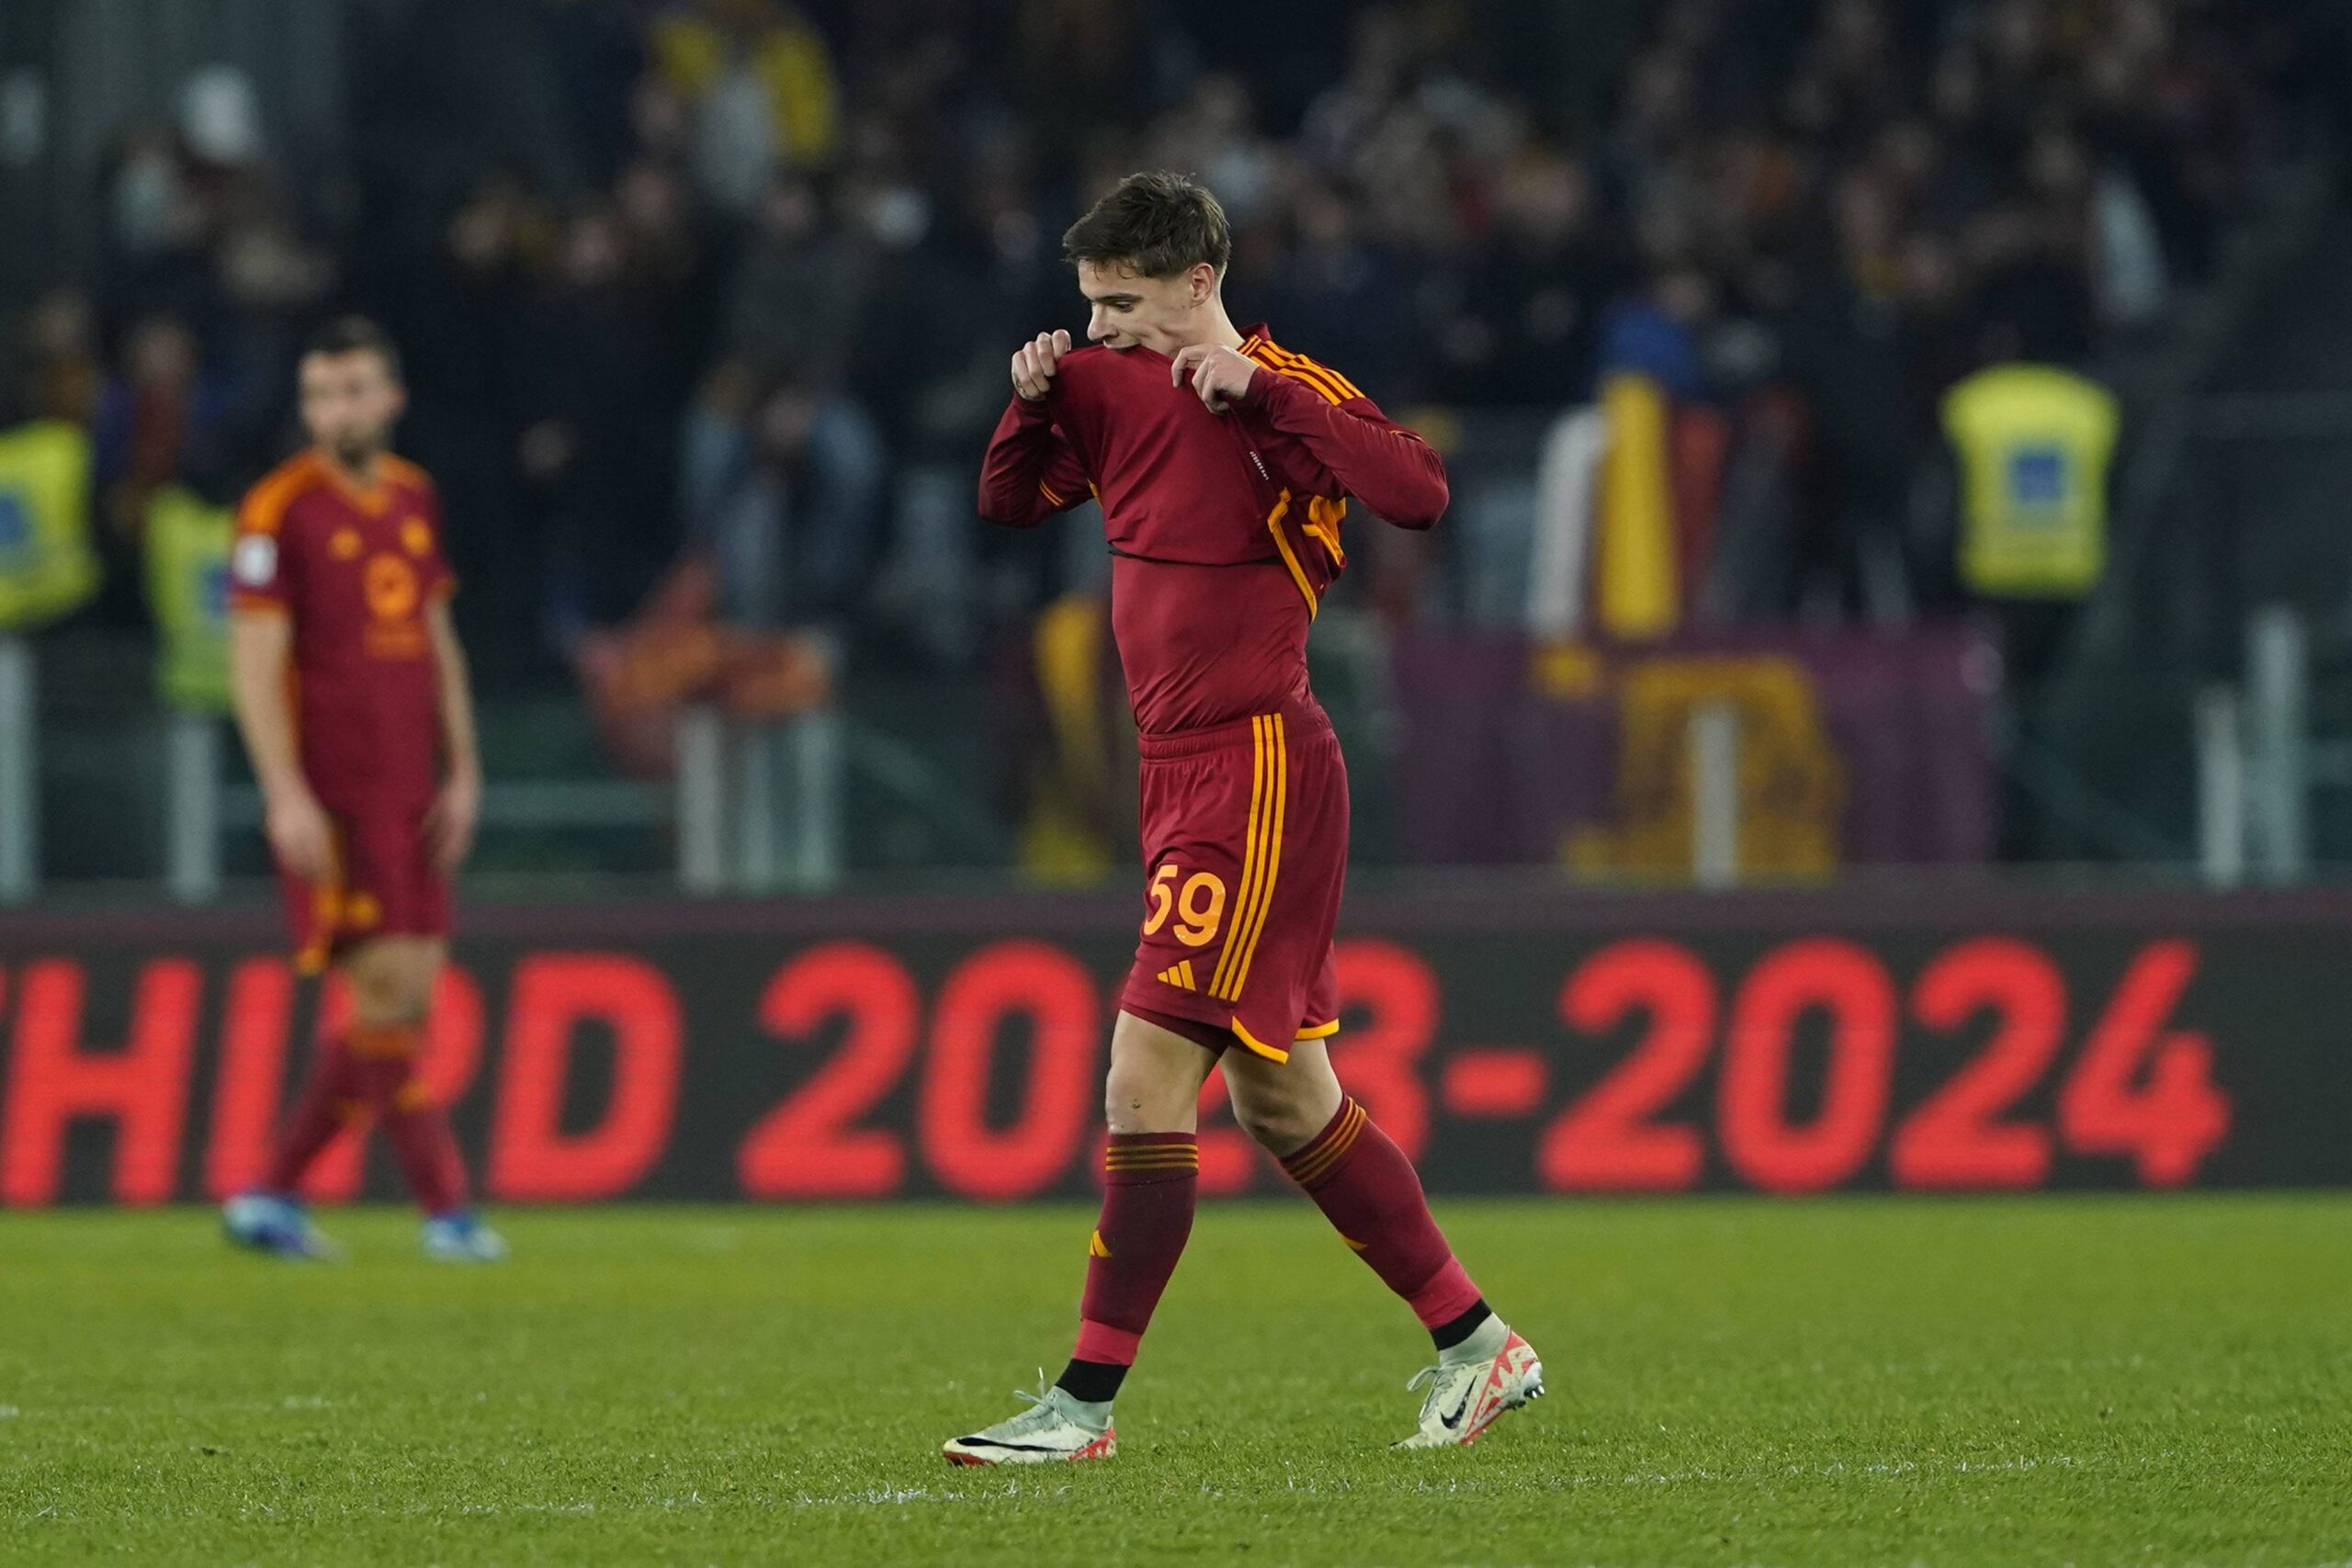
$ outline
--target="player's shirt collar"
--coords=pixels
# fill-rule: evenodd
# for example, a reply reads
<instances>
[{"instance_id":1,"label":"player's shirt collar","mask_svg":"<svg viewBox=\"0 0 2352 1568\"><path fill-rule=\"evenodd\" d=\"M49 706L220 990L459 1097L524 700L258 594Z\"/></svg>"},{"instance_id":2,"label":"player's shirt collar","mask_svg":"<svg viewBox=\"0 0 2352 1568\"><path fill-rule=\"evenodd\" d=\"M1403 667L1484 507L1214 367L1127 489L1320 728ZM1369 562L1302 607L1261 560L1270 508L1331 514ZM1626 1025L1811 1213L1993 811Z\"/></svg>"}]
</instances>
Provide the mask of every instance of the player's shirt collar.
<instances>
[{"instance_id":1,"label":"player's shirt collar","mask_svg":"<svg viewBox=\"0 0 2352 1568\"><path fill-rule=\"evenodd\" d=\"M352 475L333 456L322 449L313 449L313 467L333 488L354 505L371 515L381 513L393 500L393 486L388 467L379 454L372 465L372 473L364 480Z\"/></svg>"}]
</instances>

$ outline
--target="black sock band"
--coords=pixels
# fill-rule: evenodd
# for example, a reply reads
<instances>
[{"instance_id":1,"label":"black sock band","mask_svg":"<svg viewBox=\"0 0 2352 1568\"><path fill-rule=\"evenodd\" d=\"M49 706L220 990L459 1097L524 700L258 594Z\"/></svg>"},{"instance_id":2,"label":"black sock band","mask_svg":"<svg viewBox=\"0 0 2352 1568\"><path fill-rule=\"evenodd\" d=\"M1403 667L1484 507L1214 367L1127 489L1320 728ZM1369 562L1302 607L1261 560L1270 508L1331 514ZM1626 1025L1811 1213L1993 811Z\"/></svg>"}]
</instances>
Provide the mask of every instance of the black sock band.
<instances>
[{"instance_id":1,"label":"black sock band","mask_svg":"<svg viewBox=\"0 0 2352 1568\"><path fill-rule=\"evenodd\" d=\"M1108 1403L1114 1398L1128 1370L1125 1365L1072 1359L1068 1364L1055 1384L1080 1402L1091 1404Z\"/></svg>"},{"instance_id":2,"label":"black sock band","mask_svg":"<svg viewBox=\"0 0 2352 1568\"><path fill-rule=\"evenodd\" d=\"M1442 1352L1451 1348L1465 1340L1494 1314L1481 1297L1456 1317L1430 1330L1436 1348Z\"/></svg>"}]
</instances>

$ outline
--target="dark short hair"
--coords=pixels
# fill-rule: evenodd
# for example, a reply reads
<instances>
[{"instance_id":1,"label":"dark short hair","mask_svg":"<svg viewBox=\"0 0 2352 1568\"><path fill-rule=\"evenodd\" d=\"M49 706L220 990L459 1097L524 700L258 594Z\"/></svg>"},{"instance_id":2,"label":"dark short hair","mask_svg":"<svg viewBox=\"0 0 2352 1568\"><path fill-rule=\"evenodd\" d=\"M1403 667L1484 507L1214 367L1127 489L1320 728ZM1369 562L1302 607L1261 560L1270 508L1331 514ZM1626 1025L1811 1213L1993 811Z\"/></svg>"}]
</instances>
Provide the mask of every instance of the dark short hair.
<instances>
[{"instance_id":1,"label":"dark short hair","mask_svg":"<svg viewBox=\"0 0 2352 1568\"><path fill-rule=\"evenodd\" d=\"M400 354L389 333L373 320L358 315L346 315L330 322L314 333L306 343L303 352L305 357L314 355L337 356L363 351L377 355L390 378L397 383L403 378Z\"/></svg>"},{"instance_id":2,"label":"dark short hair","mask_svg":"<svg viewBox=\"0 0 2352 1568\"><path fill-rule=\"evenodd\" d=\"M1188 175L1163 171L1131 174L1069 229L1062 243L1066 261L1125 265L1145 277L1162 278L1177 276L1205 261L1221 276L1231 256L1231 227L1216 197Z\"/></svg>"}]
</instances>

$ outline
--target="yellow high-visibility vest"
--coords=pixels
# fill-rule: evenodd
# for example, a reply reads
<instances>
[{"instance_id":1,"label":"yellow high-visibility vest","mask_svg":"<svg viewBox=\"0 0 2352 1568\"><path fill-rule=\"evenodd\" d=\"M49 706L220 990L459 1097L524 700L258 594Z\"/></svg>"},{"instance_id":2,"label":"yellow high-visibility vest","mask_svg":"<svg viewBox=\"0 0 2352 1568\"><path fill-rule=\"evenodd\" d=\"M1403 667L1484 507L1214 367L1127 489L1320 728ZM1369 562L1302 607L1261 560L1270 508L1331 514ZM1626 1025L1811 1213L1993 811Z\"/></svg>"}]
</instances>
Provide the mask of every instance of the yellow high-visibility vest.
<instances>
[{"instance_id":1,"label":"yellow high-visibility vest","mask_svg":"<svg viewBox=\"0 0 2352 1568\"><path fill-rule=\"evenodd\" d=\"M177 707L224 713L231 707L227 604L233 514L227 508L210 505L176 485L158 491L149 504L146 520L146 586L158 639L157 679L163 700Z\"/></svg>"},{"instance_id":2,"label":"yellow high-visibility vest","mask_svg":"<svg viewBox=\"0 0 2352 1568\"><path fill-rule=\"evenodd\" d=\"M838 148L841 134L840 87L822 34L787 17L768 28L753 48L748 63L770 103L775 154L797 167L812 167L825 163ZM651 29L650 52L654 65L667 84L691 101L706 94L728 70L731 46L722 30L705 19L682 13L663 17Z\"/></svg>"},{"instance_id":3,"label":"yellow high-visibility vest","mask_svg":"<svg viewBox=\"0 0 2352 1568\"><path fill-rule=\"evenodd\" d=\"M98 588L101 569L90 537L91 441L79 426L58 421L43 421L0 434L0 631L29 630L57 620L85 604Z\"/></svg>"},{"instance_id":4,"label":"yellow high-visibility vest","mask_svg":"<svg viewBox=\"0 0 2352 1568\"><path fill-rule=\"evenodd\" d=\"M1977 594L1996 597L2070 598L2084 596L2105 570L2109 471L2120 423L2117 400L2099 384L2064 370L2046 366L2006 365L1990 367L1962 380L1945 395L1943 423L1962 466L1963 522L1959 565L1964 583Z\"/></svg>"}]
</instances>

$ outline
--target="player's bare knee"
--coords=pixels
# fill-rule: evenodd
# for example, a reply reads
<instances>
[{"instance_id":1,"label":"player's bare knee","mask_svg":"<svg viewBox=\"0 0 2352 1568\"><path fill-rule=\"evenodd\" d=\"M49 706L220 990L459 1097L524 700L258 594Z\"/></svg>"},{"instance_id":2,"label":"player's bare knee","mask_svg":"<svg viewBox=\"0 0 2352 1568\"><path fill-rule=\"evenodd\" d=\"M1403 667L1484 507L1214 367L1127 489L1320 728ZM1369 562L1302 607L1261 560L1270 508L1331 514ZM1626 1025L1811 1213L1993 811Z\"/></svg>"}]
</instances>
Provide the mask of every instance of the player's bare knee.
<instances>
[{"instance_id":1,"label":"player's bare knee","mask_svg":"<svg viewBox=\"0 0 2352 1568\"><path fill-rule=\"evenodd\" d=\"M425 953L411 951L407 945L390 939L366 947L353 955L344 971L356 1021L376 1028L401 1028L421 1026L427 1016L436 965Z\"/></svg>"},{"instance_id":2,"label":"player's bare knee","mask_svg":"<svg viewBox=\"0 0 2352 1568\"><path fill-rule=\"evenodd\" d=\"M1166 1029L1123 1012L1114 1029L1105 1088L1105 1112L1109 1131L1119 1134L1192 1131L1196 1127L1198 1096L1213 1058L1197 1045Z\"/></svg>"},{"instance_id":3,"label":"player's bare knee","mask_svg":"<svg viewBox=\"0 0 2352 1568\"><path fill-rule=\"evenodd\" d=\"M1237 1122L1257 1143L1280 1158L1299 1150L1321 1133L1343 1102L1344 1095L1331 1069L1326 1046L1319 1039L1297 1042L1284 1064L1238 1053L1227 1053L1225 1072Z\"/></svg>"},{"instance_id":4,"label":"player's bare knee","mask_svg":"<svg viewBox=\"0 0 2352 1568\"><path fill-rule=\"evenodd\" d=\"M1305 1097L1274 1086L1258 1085L1246 1091L1235 1092L1233 1101L1237 1122L1256 1142L1279 1157L1294 1152L1314 1139L1323 1124Z\"/></svg>"},{"instance_id":5,"label":"player's bare knee","mask_svg":"<svg viewBox=\"0 0 2352 1568\"><path fill-rule=\"evenodd\" d=\"M1185 1131L1196 1124L1198 1084L1186 1085L1181 1076L1154 1070L1154 1064L1115 1061L1105 1085L1105 1116L1109 1132L1121 1134Z\"/></svg>"},{"instance_id":6,"label":"player's bare knee","mask_svg":"<svg viewBox=\"0 0 2352 1568\"><path fill-rule=\"evenodd\" d=\"M392 981L368 987L355 985L352 988L353 1011L359 1022L377 1028L397 1028L418 1027L424 1023L428 1010L424 999L412 988Z\"/></svg>"}]
</instances>

